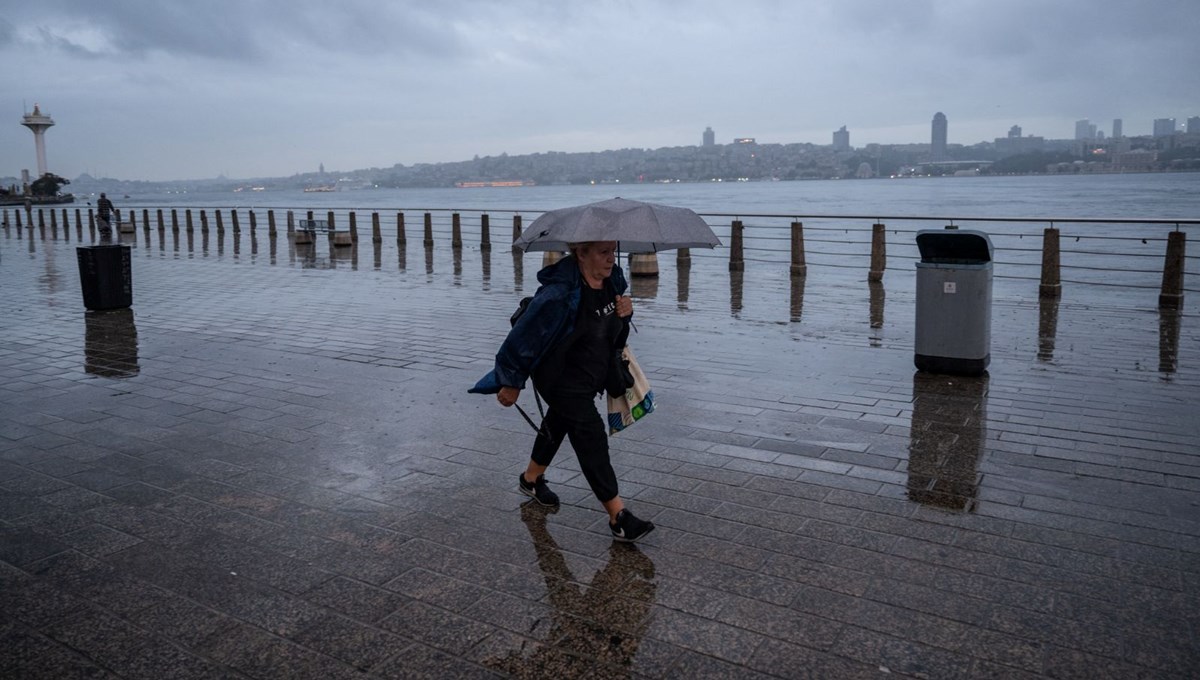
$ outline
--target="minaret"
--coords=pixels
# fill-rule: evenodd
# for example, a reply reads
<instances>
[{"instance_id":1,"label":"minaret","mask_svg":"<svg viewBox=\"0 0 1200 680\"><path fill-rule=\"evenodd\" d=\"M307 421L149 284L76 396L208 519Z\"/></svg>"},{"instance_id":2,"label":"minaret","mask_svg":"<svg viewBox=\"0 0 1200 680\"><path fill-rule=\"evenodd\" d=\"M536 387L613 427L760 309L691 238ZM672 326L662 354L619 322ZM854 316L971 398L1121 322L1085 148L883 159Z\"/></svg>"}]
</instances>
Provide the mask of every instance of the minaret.
<instances>
[{"instance_id":1,"label":"minaret","mask_svg":"<svg viewBox=\"0 0 1200 680\"><path fill-rule=\"evenodd\" d=\"M38 176L39 178L47 173L47 167L44 138L44 132L56 123L48 116L41 113L36 102L33 113L24 115L22 123L34 133L37 158Z\"/></svg>"}]
</instances>

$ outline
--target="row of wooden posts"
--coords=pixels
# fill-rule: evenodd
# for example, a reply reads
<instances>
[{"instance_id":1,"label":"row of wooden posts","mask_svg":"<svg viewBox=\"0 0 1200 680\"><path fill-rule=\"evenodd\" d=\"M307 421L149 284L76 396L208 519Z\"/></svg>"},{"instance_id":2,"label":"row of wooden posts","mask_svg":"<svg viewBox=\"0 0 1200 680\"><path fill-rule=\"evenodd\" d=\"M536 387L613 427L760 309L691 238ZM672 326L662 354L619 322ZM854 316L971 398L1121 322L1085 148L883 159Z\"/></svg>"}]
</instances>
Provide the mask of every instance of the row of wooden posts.
<instances>
[{"instance_id":1,"label":"row of wooden posts","mask_svg":"<svg viewBox=\"0 0 1200 680\"><path fill-rule=\"evenodd\" d=\"M1158 307L1177 308L1183 304L1186 233L1176 230L1169 233ZM1053 227L1044 228L1039 296L1053 298L1061 297L1060 230ZM886 247L885 224L872 224L872 236L868 282L881 281L886 267ZM791 248L790 275L803 278L807 273L802 222L794 220L791 224ZM740 220L732 220L728 270L744 271L744 223ZM630 274L634 276L657 276L657 254L638 254L631 257ZM327 211L326 224L335 245L350 245L358 242L356 212L349 212L348 239L336 238L334 211ZM460 213L452 214L451 247L460 250L463 245ZM491 249L490 216L484 212L480 217L482 249ZM424 246L430 248L434 246L432 213L424 212ZM396 239L398 244L406 244L405 213L396 212ZM379 212L371 212L372 239L376 244L383 241ZM127 223L117 220L120 229L132 231L137 229L137 210L129 210ZM691 265L690 249L678 249L677 267L687 267ZM520 237L522 230L522 215L513 215L512 234L514 241ZM267 210L268 236L275 237L277 233L274 210ZM297 234L294 212L289 210L286 214L287 234ZM184 209L185 229L190 232L194 230L192 209ZM177 209L170 209L171 230L179 232L180 223ZM151 216L149 209L142 209L142 225L146 232L150 232ZM166 228L163 209L156 209L157 229L162 233ZM230 209L230 222L235 233L240 231L238 211ZM207 232L209 227L207 211L199 210L201 231ZM214 210L216 227L219 233L225 230L221 210ZM544 265L558 260L563 253L547 252L542 260ZM257 228L256 213L250 209L248 216L251 233ZM89 228L94 235L95 221L93 209L87 211ZM49 209L50 226L55 229L58 223L56 210ZM15 210L15 227L22 229L22 210ZM82 230L82 212L75 208L76 229ZM38 226L45 227L44 209L38 209ZM9 212L6 208L3 213L3 228L9 228ZM68 209L62 210L63 226L69 227ZM27 213L28 227L33 228L31 211ZM306 212L310 224L314 218L314 211Z\"/></svg>"}]
</instances>

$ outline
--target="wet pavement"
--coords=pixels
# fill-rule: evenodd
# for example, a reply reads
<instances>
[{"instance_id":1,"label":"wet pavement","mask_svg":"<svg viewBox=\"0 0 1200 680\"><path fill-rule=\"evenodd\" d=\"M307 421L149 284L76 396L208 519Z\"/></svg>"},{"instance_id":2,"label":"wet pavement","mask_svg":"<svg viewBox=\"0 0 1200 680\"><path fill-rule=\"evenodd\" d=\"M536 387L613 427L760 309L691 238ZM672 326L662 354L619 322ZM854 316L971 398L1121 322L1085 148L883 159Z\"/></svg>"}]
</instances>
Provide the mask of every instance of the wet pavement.
<instances>
[{"instance_id":1,"label":"wet pavement","mask_svg":"<svg viewBox=\"0 0 1200 680\"><path fill-rule=\"evenodd\" d=\"M656 412L610 440L624 499L659 528L636 547L614 544L567 445L546 476L564 501L557 513L523 505L514 479L526 462L533 435L516 412L465 391L489 366L518 298L533 292L541 256L410 244L299 247L259 234L135 234L131 311L85 312L74 251L81 234L0 231L0 676L13 678L806 677L1184 678L1200 668L1200 418L1200 318L1156 311L1156 295L1067 286L1059 303L1038 303L1035 282L997 281L989 375L965 379L916 373L912 363L913 271L888 270L882 286L867 286L865 272L813 268L802 284L756 263L732 275L719 257L696 255L689 270L663 255L659 279L635 281L636 351L659 401Z\"/></svg>"}]
</instances>

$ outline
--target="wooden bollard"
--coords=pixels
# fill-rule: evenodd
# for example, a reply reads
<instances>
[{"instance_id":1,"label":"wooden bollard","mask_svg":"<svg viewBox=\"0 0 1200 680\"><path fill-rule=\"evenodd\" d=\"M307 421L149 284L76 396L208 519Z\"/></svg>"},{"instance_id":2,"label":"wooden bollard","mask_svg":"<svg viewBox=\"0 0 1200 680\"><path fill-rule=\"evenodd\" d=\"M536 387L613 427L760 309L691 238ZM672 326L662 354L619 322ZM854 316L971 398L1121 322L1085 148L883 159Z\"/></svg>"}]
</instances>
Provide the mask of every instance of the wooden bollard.
<instances>
[{"instance_id":1,"label":"wooden bollard","mask_svg":"<svg viewBox=\"0 0 1200 680\"><path fill-rule=\"evenodd\" d=\"M1185 254L1186 236L1184 232L1176 230L1169 233L1163 273L1162 289L1159 298L1159 308L1181 308L1183 301L1185 264Z\"/></svg>"},{"instance_id":2,"label":"wooden bollard","mask_svg":"<svg viewBox=\"0 0 1200 680\"><path fill-rule=\"evenodd\" d=\"M790 272L791 276L806 276L807 271L802 222L798 221L791 222L791 259Z\"/></svg>"},{"instance_id":3,"label":"wooden bollard","mask_svg":"<svg viewBox=\"0 0 1200 680\"><path fill-rule=\"evenodd\" d=\"M89 208L88 210L89 226L89 233L94 240L95 234L95 221L93 209ZM30 229L32 229L32 223L30 223Z\"/></svg>"},{"instance_id":4,"label":"wooden bollard","mask_svg":"<svg viewBox=\"0 0 1200 680\"><path fill-rule=\"evenodd\" d=\"M690 248L678 248L676 255L676 266L680 269L689 268L691 264Z\"/></svg>"},{"instance_id":5,"label":"wooden bollard","mask_svg":"<svg viewBox=\"0 0 1200 680\"><path fill-rule=\"evenodd\" d=\"M157 224L157 228L160 234L165 232L165 224L163 210L161 209L156 209Z\"/></svg>"},{"instance_id":6,"label":"wooden bollard","mask_svg":"<svg viewBox=\"0 0 1200 680\"><path fill-rule=\"evenodd\" d=\"M185 228L187 233L194 233L194 225L192 213L191 209L185 209Z\"/></svg>"},{"instance_id":7,"label":"wooden bollard","mask_svg":"<svg viewBox=\"0 0 1200 680\"><path fill-rule=\"evenodd\" d=\"M83 230L82 221L82 211L76 207L75 211L75 215L76 231L78 239L82 239Z\"/></svg>"},{"instance_id":8,"label":"wooden bollard","mask_svg":"<svg viewBox=\"0 0 1200 680\"><path fill-rule=\"evenodd\" d=\"M293 234L295 230L294 219L294 215L293 211L289 210L286 214L286 230L288 235Z\"/></svg>"},{"instance_id":9,"label":"wooden bollard","mask_svg":"<svg viewBox=\"0 0 1200 680\"><path fill-rule=\"evenodd\" d=\"M252 237L255 234L257 224L256 219L256 213L252 210L248 210L249 226Z\"/></svg>"},{"instance_id":10,"label":"wooden bollard","mask_svg":"<svg viewBox=\"0 0 1200 680\"><path fill-rule=\"evenodd\" d=\"M137 215L136 210L129 210L130 223L134 231L137 227ZM78 224L78 209L76 212L77 222Z\"/></svg>"},{"instance_id":11,"label":"wooden bollard","mask_svg":"<svg viewBox=\"0 0 1200 680\"><path fill-rule=\"evenodd\" d=\"M223 235L224 231L224 227L222 213L220 209L214 211L215 216L216 220L216 229L218 236Z\"/></svg>"},{"instance_id":12,"label":"wooden bollard","mask_svg":"<svg viewBox=\"0 0 1200 680\"><path fill-rule=\"evenodd\" d=\"M546 251L543 256L542 267L544 268L556 263L562 259L564 255L562 252L556 251Z\"/></svg>"},{"instance_id":13,"label":"wooden bollard","mask_svg":"<svg viewBox=\"0 0 1200 680\"><path fill-rule=\"evenodd\" d=\"M485 213L481 215L481 240L480 244L481 250L491 250L490 233L490 219L488 214Z\"/></svg>"},{"instance_id":14,"label":"wooden bollard","mask_svg":"<svg viewBox=\"0 0 1200 680\"><path fill-rule=\"evenodd\" d=\"M378 212L372 212L372 242L377 244L382 242L380 219ZM379 264L376 264L376 269L379 269Z\"/></svg>"},{"instance_id":15,"label":"wooden bollard","mask_svg":"<svg viewBox=\"0 0 1200 680\"><path fill-rule=\"evenodd\" d=\"M872 237L870 267L868 278L868 282L877 282L882 281L883 275L886 268L886 242L885 225L877 223L872 225Z\"/></svg>"},{"instance_id":16,"label":"wooden bollard","mask_svg":"<svg viewBox=\"0 0 1200 680\"><path fill-rule=\"evenodd\" d=\"M1060 233L1058 229L1049 227L1044 230L1041 277L1039 292L1039 297L1052 297L1057 298L1061 296L1060 262Z\"/></svg>"},{"instance_id":17,"label":"wooden bollard","mask_svg":"<svg viewBox=\"0 0 1200 680\"><path fill-rule=\"evenodd\" d=\"M44 209L40 208L38 210L38 225L39 229L44 229L46 225L45 220Z\"/></svg>"},{"instance_id":18,"label":"wooden bollard","mask_svg":"<svg viewBox=\"0 0 1200 680\"><path fill-rule=\"evenodd\" d=\"M327 220L330 236L332 233L335 229L335 217L334 212L331 210L327 212Z\"/></svg>"},{"instance_id":19,"label":"wooden bollard","mask_svg":"<svg viewBox=\"0 0 1200 680\"><path fill-rule=\"evenodd\" d=\"M151 223L149 211L148 209L143 209L142 213L143 221L143 228L145 231L149 231L151 227Z\"/></svg>"},{"instance_id":20,"label":"wooden bollard","mask_svg":"<svg viewBox=\"0 0 1200 680\"><path fill-rule=\"evenodd\" d=\"M430 212L424 212L424 244L427 248L433 246L432 217Z\"/></svg>"},{"instance_id":21,"label":"wooden bollard","mask_svg":"<svg viewBox=\"0 0 1200 680\"><path fill-rule=\"evenodd\" d=\"M357 223L355 211L349 211L349 229L351 241L353 243L357 243Z\"/></svg>"},{"instance_id":22,"label":"wooden bollard","mask_svg":"<svg viewBox=\"0 0 1200 680\"><path fill-rule=\"evenodd\" d=\"M514 243L520 238L522 231L522 219L521 215L514 215L513 220L513 239Z\"/></svg>"},{"instance_id":23,"label":"wooden bollard","mask_svg":"<svg viewBox=\"0 0 1200 680\"><path fill-rule=\"evenodd\" d=\"M276 222L274 212L273 210L267 210L268 226L268 233L269 237L276 237L277 233Z\"/></svg>"},{"instance_id":24,"label":"wooden bollard","mask_svg":"<svg viewBox=\"0 0 1200 680\"><path fill-rule=\"evenodd\" d=\"M50 211L50 225L52 230L56 233L58 226L57 212L53 208Z\"/></svg>"},{"instance_id":25,"label":"wooden bollard","mask_svg":"<svg viewBox=\"0 0 1200 680\"><path fill-rule=\"evenodd\" d=\"M734 220L731 225L730 254L729 271L744 271L743 243L743 234L744 228L743 223L739 220Z\"/></svg>"},{"instance_id":26,"label":"wooden bollard","mask_svg":"<svg viewBox=\"0 0 1200 680\"><path fill-rule=\"evenodd\" d=\"M16 229L19 231L23 228L21 212L19 209L14 211L15 215L14 221Z\"/></svg>"},{"instance_id":27,"label":"wooden bollard","mask_svg":"<svg viewBox=\"0 0 1200 680\"><path fill-rule=\"evenodd\" d=\"M397 212L396 218L397 230L397 244L406 244L406 237L405 218L403 212Z\"/></svg>"},{"instance_id":28,"label":"wooden bollard","mask_svg":"<svg viewBox=\"0 0 1200 680\"><path fill-rule=\"evenodd\" d=\"M638 277L657 277L659 274L659 267L656 253L638 253L629 255L629 272L631 276Z\"/></svg>"},{"instance_id":29,"label":"wooden bollard","mask_svg":"<svg viewBox=\"0 0 1200 680\"><path fill-rule=\"evenodd\" d=\"M205 210L200 210L199 215L202 235L207 235L209 231L209 226L208 221L207 214Z\"/></svg>"},{"instance_id":30,"label":"wooden bollard","mask_svg":"<svg viewBox=\"0 0 1200 680\"><path fill-rule=\"evenodd\" d=\"M230 216L232 229L235 235L240 233L240 223L238 214L236 209L230 209Z\"/></svg>"},{"instance_id":31,"label":"wooden bollard","mask_svg":"<svg viewBox=\"0 0 1200 680\"><path fill-rule=\"evenodd\" d=\"M9 219L9 213L8 209L3 209L3 228L7 230L10 228Z\"/></svg>"},{"instance_id":32,"label":"wooden bollard","mask_svg":"<svg viewBox=\"0 0 1200 680\"><path fill-rule=\"evenodd\" d=\"M462 246L461 219L459 213L456 212L452 214L452 248L461 250Z\"/></svg>"},{"instance_id":33,"label":"wooden bollard","mask_svg":"<svg viewBox=\"0 0 1200 680\"><path fill-rule=\"evenodd\" d=\"M179 223L177 211L176 209L171 209L171 217L172 233L179 233Z\"/></svg>"}]
</instances>

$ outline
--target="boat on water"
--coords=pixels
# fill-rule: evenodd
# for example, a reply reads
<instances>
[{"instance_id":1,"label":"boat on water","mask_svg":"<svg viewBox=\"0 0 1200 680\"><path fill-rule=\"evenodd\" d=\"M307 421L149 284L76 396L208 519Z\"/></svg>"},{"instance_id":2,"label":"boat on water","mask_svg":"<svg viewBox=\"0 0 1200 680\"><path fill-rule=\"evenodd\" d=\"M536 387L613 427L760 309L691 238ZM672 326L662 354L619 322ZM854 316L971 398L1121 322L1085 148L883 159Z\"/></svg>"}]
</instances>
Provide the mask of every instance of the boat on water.
<instances>
[{"instance_id":1,"label":"boat on water","mask_svg":"<svg viewBox=\"0 0 1200 680\"><path fill-rule=\"evenodd\" d=\"M321 192L336 192L337 188L335 186L325 185L319 186L307 187L302 190L306 193Z\"/></svg>"}]
</instances>

